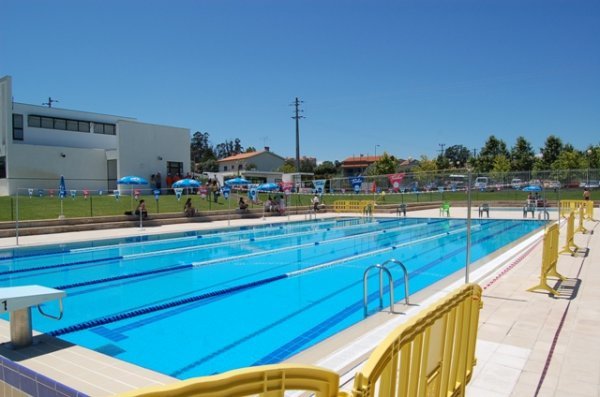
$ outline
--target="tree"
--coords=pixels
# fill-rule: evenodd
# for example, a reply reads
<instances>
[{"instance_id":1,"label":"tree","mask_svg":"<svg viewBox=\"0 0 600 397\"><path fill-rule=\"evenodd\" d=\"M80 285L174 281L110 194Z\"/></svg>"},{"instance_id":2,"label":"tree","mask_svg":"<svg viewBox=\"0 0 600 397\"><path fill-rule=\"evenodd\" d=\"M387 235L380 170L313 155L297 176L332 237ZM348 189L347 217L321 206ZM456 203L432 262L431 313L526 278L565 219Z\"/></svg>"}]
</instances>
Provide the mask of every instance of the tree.
<instances>
[{"instance_id":1,"label":"tree","mask_svg":"<svg viewBox=\"0 0 600 397\"><path fill-rule=\"evenodd\" d=\"M455 145L448 147L445 151L445 158L448 160L450 168L461 168L465 166L467 162L470 157L470 152L465 146L461 145Z\"/></svg>"},{"instance_id":2,"label":"tree","mask_svg":"<svg viewBox=\"0 0 600 397\"><path fill-rule=\"evenodd\" d=\"M313 173L314 171L315 166L314 162L311 159L304 157L300 159L300 172Z\"/></svg>"},{"instance_id":3,"label":"tree","mask_svg":"<svg viewBox=\"0 0 600 397\"><path fill-rule=\"evenodd\" d=\"M215 149L217 158L221 159L238 154L243 153L244 151L243 147L239 138L235 138L235 140L233 141L226 140L226 141L217 145Z\"/></svg>"},{"instance_id":4,"label":"tree","mask_svg":"<svg viewBox=\"0 0 600 397\"><path fill-rule=\"evenodd\" d=\"M553 163L558 159L560 154L564 148L563 144L560 138L553 135L550 135L545 142L545 147L541 148L542 158L542 162L545 169L550 169Z\"/></svg>"},{"instance_id":5,"label":"tree","mask_svg":"<svg viewBox=\"0 0 600 397\"><path fill-rule=\"evenodd\" d=\"M213 148L210 144L209 139L209 133L197 131L193 135L191 141L191 151L192 169L197 172L216 171L218 170L218 166L214 170L215 159L216 161L216 155Z\"/></svg>"},{"instance_id":6,"label":"tree","mask_svg":"<svg viewBox=\"0 0 600 397\"><path fill-rule=\"evenodd\" d=\"M422 154L419 165L414 168L415 178L422 184L429 183L433 179L435 171L437 171L437 165L435 160L431 160L426 156Z\"/></svg>"},{"instance_id":7,"label":"tree","mask_svg":"<svg viewBox=\"0 0 600 397\"><path fill-rule=\"evenodd\" d=\"M566 170L583 169L587 168L587 160L585 156L579 151L575 150L571 147L572 150L564 150L559 154L557 159L552 163L551 168L553 170Z\"/></svg>"},{"instance_id":8,"label":"tree","mask_svg":"<svg viewBox=\"0 0 600 397\"><path fill-rule=\"evenodd\" d=\"M284 173L294 173L296 172L296 168L295 161L294 159L289 158L285 160L283 165L278 168L277 171Z\"/></svg>"},{"instance_id":9,"label":"tree","mask_svg":"<svg viewBox=\"0 0 600 397\"><path fill-rule=\"evenodd\" d=\"M334 163L330 161L323 161L322 163L317 166L314 170L315 176L319 176L319 177L328 179L336 175L337 173L337 169Z\"/></svg>"},{"instance_id":10,"label":"tree","mask_svg":"<svg viewBox=\"0 0 600 397\"><path fill-rule=\"evenodd\" d=\"M257 151L255 147L251 146L247 147L249 148L246 148L245 152L247 153L251 152L255 152Z\"/></svg>"},{"instance_id":11,"label":"tree","mask_svg":"<svg viewBox=\"0 0 600 397\"><path fill-rule=\"evenodd\" d=\"M397 162L394 156L390 156L387 152L384 152L383 155L379 156L378 160L371 165L367 171L367 175L384 175L391 174L396 172Z\"/></svg>"},{"instance_id":12,"label":"tree","mask_svg":"<svg viewBox=\"0 0 600 397\"><path fill-rule=\"evenodd\" d=\"M506 147L505 142L497 138L493 135L491 135L486 142L483 148L481 149L480 154L476 162L476 167L479 172L490 172L493 168L494 162L497 156L503 156L507 158L509 157L509 153Z\"/></svg>"},{"instance_id":13,"label":"tree","mask_svg":"<svg viewBox=\"0 0 600 397\"><path fill-rule=\"evenodd\" d=\"M524 137L521 136L517 138L515 145L511 150L510 158L511 168L512 171L531 171L533 167L535 160L535 155L531 145Z\"/></svg>"},{"instance_id":14,"label":"tree","mask_svg":"<svg viewBox=\"0 0 600 397\"><path fill-rule=\"evenodd\" d=\"M510 161L506 156L502 155L498 155L494 160L493 167L490 173L491 177L498 182L502 181L506 183L504 180L507 174L510 170L511 165Z\"/></svg>"}]
</instances>

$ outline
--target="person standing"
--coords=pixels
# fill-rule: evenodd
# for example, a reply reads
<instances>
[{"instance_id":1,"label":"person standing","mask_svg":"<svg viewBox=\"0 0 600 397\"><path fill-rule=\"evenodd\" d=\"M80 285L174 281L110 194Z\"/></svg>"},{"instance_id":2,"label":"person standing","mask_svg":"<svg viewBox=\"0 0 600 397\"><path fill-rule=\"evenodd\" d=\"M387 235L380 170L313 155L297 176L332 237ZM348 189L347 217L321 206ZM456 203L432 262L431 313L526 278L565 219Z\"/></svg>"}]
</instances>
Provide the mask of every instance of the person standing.
<instances>
[{"instance_id":1,"label":"person standing","mask_svg":"<svg viewBox=\"0 0 600 397\"><path fill-rule=\"evenodd\" d=\"M315 194L311 201L311 202L313 206L313 209L316 213L319 209L319 206L320 202L319 198L317 194Z\"/></svg>"},{"instance_id":2,"label":"person standing","mask_svg":"<svg viewBox=\"0 0 600 397\"><path fill-rule=\"evenodd\" d=\"M583 195L583 199L586 200L590 200L590 192L588 188L586 188L588 187L584 188Z\"/></svg>"},{"instance_id":3,"label":"person standing","mask_svg":"<svg viewBox=\"0 0 600 397\"><path fill-rule=\"evenodd\" d=\"M161 190L162 185L161 176L160 172L157 172L155 176L155 187L157 190Z\"/></svg>"}]
</instances>

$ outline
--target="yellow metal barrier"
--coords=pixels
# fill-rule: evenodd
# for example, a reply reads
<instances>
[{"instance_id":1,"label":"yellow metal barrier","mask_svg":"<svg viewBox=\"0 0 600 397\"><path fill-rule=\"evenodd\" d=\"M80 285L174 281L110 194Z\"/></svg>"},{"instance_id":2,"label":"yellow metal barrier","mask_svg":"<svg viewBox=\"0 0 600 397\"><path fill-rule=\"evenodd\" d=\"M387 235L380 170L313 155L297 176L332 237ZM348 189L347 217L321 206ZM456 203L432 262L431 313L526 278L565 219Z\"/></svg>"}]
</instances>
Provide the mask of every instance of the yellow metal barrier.
<instances>
[{"instance_id":1,"label":"yellow metal barrier","mask_svg":"<svg viewBox=\"0 0 600 397\"><path fill-rule=\"evenodd\" d=\"M575 214L572 210L567 220L567 228L565 241L565 245L558 254L567 253L574 255L581 248L575 244L574 241L575 227L574 229L575 218Z\"/></svg>"},{"instance_id":2,"label":"yellow metal barrier","mask_svg":"<svg viewBox=\"0 0 600 397\"><path fill-rule=\"evenodd\" d=\"M560 217L567 217L572 211L576 211L583 207L585 208L584 213L584 219L589 220L595 220L593 212L594 210L594 202L590 200L560 200Z\"/></svg>"},{"instance_id":3,"label":"yellow metal barrier","mask_svg":"<svg viewBox=\"0 0 600 397\"><path fill-rule=\"evenodd\" d=\"M559 295L559 292L549 286L547 280L548 277L556 277L564 281L566 278L558 273L556 269L558 258L558 240L559 234L558 223L555 223L547 229L544 235L543 244L542 262L540 279L540 283L537 285L528 289L528 291L543 290L547 291L553 294L554 296Z\"/></svg>"},{"instance_id":4,"label":"yellow metal barrier","mask_svg":"<svg viewBox=\"0 0 600 397\"><path fill-rule=\"evenodd\" d=\"M439 301L405 324L397 328L376 348L355 378L353 393L354 397L391 396L424 396L431 397L464 396L466 385L470 380L475 362L475 349L482 290L477 284L468 284L448 297Z\"/></svg>"},{"instance_id":5,"label":"yellow metal barrier","mask_svg":"<svg viewBox=\"0 0 600 397\"><path fill-rule=\"evenodd\" d=\"M219 397L240 396L283 397L287 390L314 392L316 397L330 397L347 396L347 394L339 391L339 375L332 371L312 366L288 364L279 364L253 367L229 371L218 375L190 379L170 385L146 388L128 392L118 396L123 397Z\"/></svg>"},{"instance_id":6,"label":"yellow metal barrier","mask_svg":"<svg viewBox=\"0 0 600 397\"><path fill-rule=\"evenodd\" d=\"M373 210L375 203L373 200L338 200L333 202L333 208L334 212L350 212L361 213L365 212L366 208L369 207Z\"/></svg>"},{"instance_id":7,"label":"yellow metal barrier","mask_svg":"<svg viewBox=\"0 0 600 397\"><path fill-rule=\"evenodd\" d=\"M579 214L579 220L577 229L575 229L575 233L584 233L582 234L588 233L588 230L585 228L584 223L585 213L586 209L584 206L580 206L578 210Z\"/></svg>"}]
</instances>

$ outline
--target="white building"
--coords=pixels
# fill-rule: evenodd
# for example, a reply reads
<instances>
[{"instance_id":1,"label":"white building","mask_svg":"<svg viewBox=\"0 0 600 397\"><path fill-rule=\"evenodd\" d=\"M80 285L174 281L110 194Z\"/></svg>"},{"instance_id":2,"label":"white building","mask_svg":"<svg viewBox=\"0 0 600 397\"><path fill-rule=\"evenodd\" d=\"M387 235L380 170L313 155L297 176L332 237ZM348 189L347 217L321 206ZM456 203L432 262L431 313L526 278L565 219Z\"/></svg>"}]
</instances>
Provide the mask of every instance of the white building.
<instances>
[{"instance_id":1,"label":"white building","mask_svg":"<svg viewBox=\"0 0 600 397\"><path fill-rule=\"evenodd\" d=\"M282 173L277 171L285 162L284 158L270 151L269 147L265 147L263 151L249 152L239 154L231 156L218 160L219 172L215 173L206 173L209 177L217 179L220 184L223 184L224 180L240 175L252 181L261 183L265 182L274 183L278 183L282 181Z\"/></svg>"},{"instance_id":2,"label":"white building","mask_svg":"<svg viewBox=\"0 0 600 397\"><path fill-rule=\"evenodd\" d=\"M190 170L190 129L142 123L133 118L19 103L13 102L11 76L0 78L0 195L24 194L27 189L57 189L61 174L65 179L68 190L111 191L118 188L116 181L123 176L134 175L149 179L151 175L161 172L162 188L166 187L165 178L168 173L186 175Z\"/></svg>"}]
</instances>

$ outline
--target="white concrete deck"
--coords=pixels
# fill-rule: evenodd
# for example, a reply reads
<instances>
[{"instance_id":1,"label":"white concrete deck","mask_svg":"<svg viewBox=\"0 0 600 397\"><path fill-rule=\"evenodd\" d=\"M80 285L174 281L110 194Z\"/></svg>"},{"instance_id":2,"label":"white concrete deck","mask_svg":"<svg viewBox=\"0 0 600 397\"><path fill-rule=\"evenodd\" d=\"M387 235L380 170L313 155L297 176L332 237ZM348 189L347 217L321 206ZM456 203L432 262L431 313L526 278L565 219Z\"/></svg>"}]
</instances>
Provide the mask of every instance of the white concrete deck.
<instances>
[{"instance_id":1,"label":"white concrete deck","mask_svg":"<svg viewBox=\"0 0 600 397\"><path fill-rule=\"evenodd\" d=\"M561 297L553 298L544 293L525 292L527 288L537 284L541 261L541 244L537 244L540 233L474 270L469 281L478 282L484 289L484 307L481 313L477 351L478 362L467 395L480 397L519 396L600 396L600 290L597 286L600 278L600 237L596 234L576 235L576 244L590 248L588 257L560 255L557 271L570 278L559 286ZM0 345L0 354L22 365L91 396L107 396L138 387L175 382L171 378L53 338L41 336L33 347L13 351L5 344ZM341 371L345 389L349 389L357 364L388 331L408 317L382 314L371 329L358 327L348 332L350 345L345 343L331 350L317 346L288 361L310 362ZM19 245L34 245L116 237L226 227L227 221L213 223L173 225L140 229L134 228L20 237ZM465 281L463 275L457 275L450 283L413 297L420 306L406 311L415 312ZM522 212L491 209L491 218L522 218ZM0 321L0 344L9 341L8 322ZM439 216L438 209L407 213L419 217ZM255 224L264 221L253 219L231 221L231 226ZM451 217L466 217L466 208L451 208ZM0 239L0 249L14 246L15 238ZM596 228L597 222L585 222L586 227L591 230ZM288 221L288 217L276 217L267 221ZM291 216L290 220L303 220L305 216Z\"/></svg>"}]
</instances>

